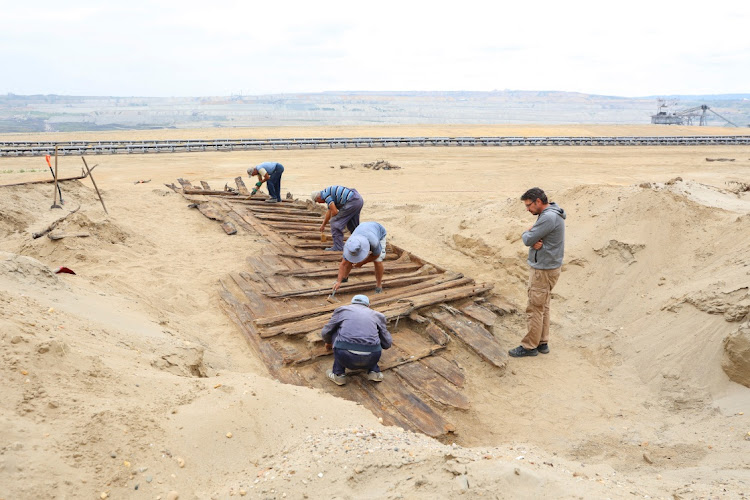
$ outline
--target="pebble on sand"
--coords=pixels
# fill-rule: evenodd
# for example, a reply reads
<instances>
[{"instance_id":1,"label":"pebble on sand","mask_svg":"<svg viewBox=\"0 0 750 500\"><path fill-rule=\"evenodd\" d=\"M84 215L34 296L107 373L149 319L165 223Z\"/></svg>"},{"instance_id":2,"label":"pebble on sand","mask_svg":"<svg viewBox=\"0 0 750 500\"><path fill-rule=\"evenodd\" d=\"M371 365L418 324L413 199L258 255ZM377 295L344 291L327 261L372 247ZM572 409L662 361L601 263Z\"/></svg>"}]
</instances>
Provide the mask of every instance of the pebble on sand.
<instances>
[{"instance_id":1,"label":"pebble on sand","mask_svg":"<svg viewBox=\"0 0 750 500\"><path fill-rule=\"evenodd\" d=\"M184 468L185 464L185 460L183 458L179 457L178 456L176 460L180 468Z\"/></svg>"},{"instance_id":2,"label":"pebble on sand","mask_svg":"<svg viewBox=\"0 0 750 500\"><path fill-rule=\"evenodd\" d=\"M178 500L179 496L178 492L173 490L169 492L166 497L166 500Z\"/></svg>"},{"instance_id":3,"label":"pebble on sand","mask_svg":"<svg viewBox=\"0 0 750 500\"><path fill-rule=\"evenodd\" d=\"M227 432L226 437L228 438L232 438L232 436L233 436L231 432Z\"/></svg>"}]
</instances>

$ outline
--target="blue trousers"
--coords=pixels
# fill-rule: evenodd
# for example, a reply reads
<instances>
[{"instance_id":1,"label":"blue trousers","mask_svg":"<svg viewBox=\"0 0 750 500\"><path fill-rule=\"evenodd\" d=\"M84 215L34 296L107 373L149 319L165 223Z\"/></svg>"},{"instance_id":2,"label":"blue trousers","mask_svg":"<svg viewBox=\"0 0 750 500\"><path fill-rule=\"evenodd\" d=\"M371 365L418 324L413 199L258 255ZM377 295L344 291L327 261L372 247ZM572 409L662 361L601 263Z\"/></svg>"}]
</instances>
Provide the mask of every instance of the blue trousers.
<instances>
[{"instance_id":1,"label":"blue trousers","mask_svg":"<svg viewBox=\"0 0 750 500\"><path fill-rule=\"evenodd\" d=\"M380 372L378 362L381 356L381 351L370 353L366 355L355 354L345 349L334 348L334 362L332 370L335 375L344 375L346 368L353 370L362 370Z\"/></svg>"},{"instance_id":2,"label":"blue trousers","mask_svg":"<svg viewBox=\"0 0 750 500\"><path fill-rule=\"evenodd\" d=\"M346 227L351 234L360 222L360 213L364 203L362 198L356 190L352 189L353 194L347 202L339 211L337 215L330 220L331 231L333 242L333 250L343 250L343 231Z\"/></svg>"},{"instance_id":3,"label":"blue trousers","mask_svg":"<svg viewBox=\"0 0 750 500\"><path fill-rule=\"evenodd\" d=\"M267 182L268 189L270 197L275 199L281 201L280 189L281 179L282 175L284 171L284 167L280 164L277 164L277 166Z\"/></svg>"}]
</instances>

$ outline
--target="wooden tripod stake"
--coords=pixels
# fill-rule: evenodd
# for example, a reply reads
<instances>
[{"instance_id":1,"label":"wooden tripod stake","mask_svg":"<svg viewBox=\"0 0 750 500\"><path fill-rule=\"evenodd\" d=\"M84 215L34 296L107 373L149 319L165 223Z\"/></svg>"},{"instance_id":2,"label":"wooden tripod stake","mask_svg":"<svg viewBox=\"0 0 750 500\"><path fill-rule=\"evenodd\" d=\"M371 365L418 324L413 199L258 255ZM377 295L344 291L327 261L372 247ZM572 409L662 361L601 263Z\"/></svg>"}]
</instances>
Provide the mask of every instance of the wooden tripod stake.
<instances>
[{"instance_id":1,"label":"wooden tripod stake","mask_svg":"<svg viewBox=\"0 0 750 500\"><path fill-rule=\"evenodd\" d=\"M59 146L55 145L55 158L54 179L55 183L54 184L54 199L51 208L57 208L61 209L62 207L57 203L58 189L58 147Z\"/></svg>"},{"instance_id":2,"label":"wooden tripod stake","mask_svg":"<svg viewBox=\"0 0 750 500\"><path fill-rule=\"evenodd\" d=\"M104 209L105 213L109 214L108 213L108 212L105 205L91 172L84 157L82 155L82 159L88 174L88 175L91 179L101 203Z\"/></svg>"}]
</instances>

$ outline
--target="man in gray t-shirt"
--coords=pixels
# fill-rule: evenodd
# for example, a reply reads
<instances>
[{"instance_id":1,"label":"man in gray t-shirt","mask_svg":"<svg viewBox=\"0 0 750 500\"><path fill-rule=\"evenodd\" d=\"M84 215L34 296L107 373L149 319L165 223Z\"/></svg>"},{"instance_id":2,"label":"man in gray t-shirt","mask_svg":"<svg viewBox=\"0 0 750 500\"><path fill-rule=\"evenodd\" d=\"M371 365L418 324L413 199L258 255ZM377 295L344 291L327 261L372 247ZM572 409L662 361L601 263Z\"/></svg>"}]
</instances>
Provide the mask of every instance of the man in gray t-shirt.
<instances>
[{"instance_id":1,"label":"man in gray t-shirt","mask_svg":"<svg viewBox=\"0 0 750 500\"><path fill-rule=\"evenodd\" d=\"M539 352L546 354L550 352L548 344L549 334L551 292L560 276L564 253L565 225L566 212L555 203L549 203L545 192L539 188L531 188L520 197L530 214L539 216L534 225L522 234L523 243L529 247L527 263L530 267L527 313L527 334L522 340L521 345L509 351L510 355L514 357L536 356Z\"/></svg>"}]
</instances>

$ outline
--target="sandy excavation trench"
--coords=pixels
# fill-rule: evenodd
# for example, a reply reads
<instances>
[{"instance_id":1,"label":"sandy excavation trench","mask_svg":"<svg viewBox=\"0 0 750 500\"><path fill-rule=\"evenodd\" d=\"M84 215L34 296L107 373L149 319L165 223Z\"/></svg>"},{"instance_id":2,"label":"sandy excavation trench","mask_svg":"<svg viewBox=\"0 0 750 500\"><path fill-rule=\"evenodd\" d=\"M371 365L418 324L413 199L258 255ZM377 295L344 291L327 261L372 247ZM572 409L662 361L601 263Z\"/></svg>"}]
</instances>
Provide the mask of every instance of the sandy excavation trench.
<instances>
[{"instance_id":1,"label":"sandy excavation trench","mask_svg":"<svg viewBox=\"0 0 750 500\"><path fill-rule=\"evenodd\" d=\"M0 250L38 260L5 266L2 278L4 369L9 384L3 391L13 403L4 409L3 484L13 484L19 494L54 490L61 498L76 491L132 492L136 483L157 495L173 490L202 497L250 488L259 470L304 460L305 438L324 429L379 425L366 411L322 393L275 385L220 306L217 281L244 264L244 256L261 248L262 238L226 234L162 185L183 177L223 187L250 164L274 158L287 166L282 187L299 197L332 183L356 186L365 198L364 220L382 221L395 243L438 265L495 285L494 292L523 308L526 270L519 234L533 222L516 199L530 182L544 187L570 214L566 264L553 301L553 355L540 359L511 361L502 376L459 354L468 381L463 391L472 399L472 411L455 411L459 431L443 441L492 454L492 467L469 471L475 491L491 492L508 482L501 472L520 463L538 487L595 495L598 489L666 496L682 490L682 495L748 491L749 390L729 380L722 368L724 338L742 329L748 318L748 194L733 194L731 182L747 182L750 150L724 147L700 149L636 148L558 148L503 151L473 150L323 151L178 155L97 158L95 176L112 215L105 217L90 184L63 186L63 195L82 207L61 230L91 233L89 237L31 240L30 233L51 222L51 188L21 187L3 193ZM401 486L417 496L437 491L462 474L444 474L443 452L424 446L414 453L423 460L389 474L380 469L401 459L396 451L382 456L378 465L364 463L360 487L374 494L380 486L417 472L433 479L425 486ZM507 349L518 344L523 326L522 315L499 317L490 330ZM338 167L382 158L403 167L392 172ZM343 472L320 490L339 495L352 485ZM78 276L50 275L44 268L70 266ZM305 485L293 477L281 484L291 493L304 491ZM3 168L31 168L38 159L17 159ZM233 428L232 446L244 438L242 449L227 448L224 434ZM735 162L706 162L705 157L732 157ZM137 467L147 467L154 480L147 483ZM28 174L13 173L2 176L12 183ZM52 471L44 481L33 478L41 469ZM516 459L521 455L538 457L532 465ZM184 471L175 463L177 455L187 461ZM299 454L280 452L297 444ZM82 418L100 425L84 427Z\"/></svg>"}]
</instances>

